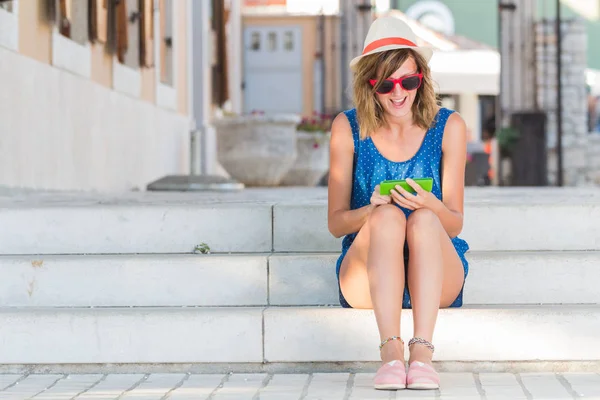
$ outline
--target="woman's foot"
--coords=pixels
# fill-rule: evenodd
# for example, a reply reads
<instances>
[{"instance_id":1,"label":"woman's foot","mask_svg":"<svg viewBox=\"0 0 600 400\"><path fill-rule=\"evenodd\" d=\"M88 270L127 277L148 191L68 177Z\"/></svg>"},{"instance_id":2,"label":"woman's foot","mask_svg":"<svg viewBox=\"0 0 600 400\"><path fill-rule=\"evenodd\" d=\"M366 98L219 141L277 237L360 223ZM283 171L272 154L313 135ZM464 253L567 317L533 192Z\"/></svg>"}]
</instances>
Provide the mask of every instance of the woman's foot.
<instances>
[{"instance_id":1,"label":"woman's foot","mask_svg":"<svg viewBox=\"0 0 600 400\"><path fill-rule=\"evenodd\" d=\"M438 389L440 381L438 373L435 370L432 364L433 346L430 342L421 339L409 344L410 354L409 363L409 367L407 375L407 389Z\"/></svg>"},{"instance_id":2,"label":"woman's foot","mask_svg":"<svg viewBox=\"0 0 600 400\"><path fill-rule=\"evenodd\" d=\"M374 380L374 385L375 389L386 390L401 390L406 388L406 373L404 357L404 342L398 337L394 337L389 340L383 341L380 347L381 356L383 364L376 373Z\"/></svg>"},{"instance_id":3,"label":"woman's foot","mask_svg":"<svg viewBox=\"0 0 600 400\"><path fill-rule=\"evenodd\" d=\"M406 388L407 377L404 362L405 361L395 360L383 364L376 373L374 380L374 388L381 390L402 390Z\"/></svg>"}]
</instances>

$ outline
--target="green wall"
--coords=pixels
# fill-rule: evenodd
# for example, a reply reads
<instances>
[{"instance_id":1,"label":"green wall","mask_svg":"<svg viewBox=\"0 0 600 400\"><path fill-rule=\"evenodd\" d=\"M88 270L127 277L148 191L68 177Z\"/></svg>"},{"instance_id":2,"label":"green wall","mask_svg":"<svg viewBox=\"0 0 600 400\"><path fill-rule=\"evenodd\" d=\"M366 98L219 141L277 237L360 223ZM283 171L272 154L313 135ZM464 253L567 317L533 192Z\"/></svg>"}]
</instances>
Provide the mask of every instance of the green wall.
<instances>
[{"instance_id":1,"label":"green wall","mask_svg":"<svg viewBox=\"0 0 600 400\"><path fill-rule=\"evenodd\" d=\"M440 0L452 11L455 21L455 31L457 35L461 35L494 47L498 46L497 0ZM588 40L587 59L590 68L600 69L600 20L593 21L585 20L587 26ZM546 12L545 18L554 18L556 14L554 0L538 0L538 17L543 18ZM390 0L391 6L398 5L398 9L405 11L420 0ZM567 6L563 5L561 12L563 18L571 18L579 15Z\"/></svg>"}]
</instances>

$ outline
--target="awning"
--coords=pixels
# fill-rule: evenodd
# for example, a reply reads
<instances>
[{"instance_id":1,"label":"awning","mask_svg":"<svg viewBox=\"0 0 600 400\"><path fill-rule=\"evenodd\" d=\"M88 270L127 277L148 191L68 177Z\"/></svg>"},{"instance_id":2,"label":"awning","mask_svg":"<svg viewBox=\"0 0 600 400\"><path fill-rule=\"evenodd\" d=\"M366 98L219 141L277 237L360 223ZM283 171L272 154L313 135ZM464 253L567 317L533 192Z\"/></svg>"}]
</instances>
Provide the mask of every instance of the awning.
<instances>
[{"instance_id":1,"label":"awning","mask_svg":"<svg viewBox=\"0 0 600 400\"><path fill-rule=\"evenodd\" d=\"M499 52L492 50L454 50L450 51L435 51L430 63L433 78L435 82L439 87L436 87L441 94L452 94L471 93L483 95L497 95L499 91L500 59Z\"/></svg>"}]
</instances>

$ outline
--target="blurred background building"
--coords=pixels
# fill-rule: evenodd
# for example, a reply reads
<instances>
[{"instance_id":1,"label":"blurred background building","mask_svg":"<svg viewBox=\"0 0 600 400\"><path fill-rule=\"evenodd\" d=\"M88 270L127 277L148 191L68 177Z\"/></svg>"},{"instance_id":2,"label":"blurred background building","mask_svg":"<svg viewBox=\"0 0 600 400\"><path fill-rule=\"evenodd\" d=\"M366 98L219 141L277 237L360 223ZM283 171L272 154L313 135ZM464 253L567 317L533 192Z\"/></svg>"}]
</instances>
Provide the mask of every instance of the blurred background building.
<instances>
[{"instance_id":1,"label":"blurred background building","mask_svg":"<svg viewBox=\"0 0 600 400\"><path fill-rule=\"evenodd\" d=\"M600 47L600 0L561 0L562 33L560 41L555 36L556 1L550 0L47 0L0 0L0 185L51 189L114 190L144 189L148 183L166 175L228 175L219 162L216 122L231 115L264 114L294 114L307 118L330 115L352 107L349 60L361 52L368 27L375 17L388 14L409 22L422 44L436 48L430 67L443 105L458 110L468 123L471 155L484 161L483 166L467 165L469 184L557 184L560 176L566 185L600 184L600 125L600 53L594 50ZM523 169L538 169L537 175L520 181L514 177ZM557 84L557 42L561 43L561 88ZM489 159L500 174L483 172ZM526 123L522 113L543 116ZM520 125L521 140L510 135ZM534 160L536 165L524 165L522 160ZM563 173L558 174L559 157ZM559 136L563 152L558 151Z\"/></svg>"},{"instance_id":2,"label":"blurred background building","mask_svg":"<svg viewBox=\"0 0 600 400\"><path fill-rule=\"evenodd\" d=\"M55 189L127 190L144 186L149 181L168 172L186 172L189 168L189 123L190 107L189 72L189 2L174 0L124 0L117 2L102 0L20 0L2 2L0 16L0 185Z\"/></svg>"}]
</instances>

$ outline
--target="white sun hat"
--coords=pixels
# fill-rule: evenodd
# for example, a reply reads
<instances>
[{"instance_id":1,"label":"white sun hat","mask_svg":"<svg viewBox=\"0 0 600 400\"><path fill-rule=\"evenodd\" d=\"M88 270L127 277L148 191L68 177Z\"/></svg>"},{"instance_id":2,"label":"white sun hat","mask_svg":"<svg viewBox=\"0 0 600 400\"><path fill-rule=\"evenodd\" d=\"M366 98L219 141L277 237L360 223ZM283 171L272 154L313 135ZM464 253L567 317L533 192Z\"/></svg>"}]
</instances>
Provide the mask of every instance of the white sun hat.
<instances>
[{"instance_id":1,"label":"white sun hat","mask_svg":"<svg viewBox=\"0 0 600 400\"><path fill-rule=\"evenodd\" d=\"M429 47L417 46L417 37L407 23L400 19L392 16L386 16L377 19L371 24L365 40L362 54L354 58L350 63L350 69L353 70L358 62L361 58L368 55L391 50L407 48L411 49L421 54L428 63L431 58L433 53L433 49Z\"/></svg>"}]
</instances>

